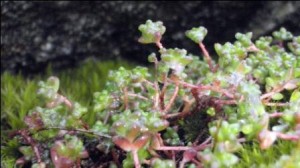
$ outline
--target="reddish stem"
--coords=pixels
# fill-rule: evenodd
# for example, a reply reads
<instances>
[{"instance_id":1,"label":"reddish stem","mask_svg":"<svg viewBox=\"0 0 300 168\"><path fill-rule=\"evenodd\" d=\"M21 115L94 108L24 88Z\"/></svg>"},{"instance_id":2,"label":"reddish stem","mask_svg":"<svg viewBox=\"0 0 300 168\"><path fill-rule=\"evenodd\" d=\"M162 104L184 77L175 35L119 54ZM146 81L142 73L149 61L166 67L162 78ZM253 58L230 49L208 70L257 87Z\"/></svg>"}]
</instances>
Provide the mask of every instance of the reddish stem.
<instances>
[{"instance_id":1,"label":"reddish stem","mask_svg":"<svg viewBox=\"0 0 300 168\"><path fill-rule=\"evenodd\" d=\"M215 72L216 69L214 68L212 64L212 60L210 56L203 43L201 43L203 42L199 43L199 45L201 49L208 64L211 71L211 72Z\"/></svg>"},{"instance_id":2,"label":"reddish stem","mask_svg":"<svg viewBox=\"0 0 300 168\"><path fill-rule=\"evenodd\" d=\"M70 109L74 108L73 107L73 105L71 101L64 96L60 95L63 99L64 104Z\"/></svg>"},{"instance_id":3,"label":"reddish stem","mask_svg":"<svg viewBox=\"0 0 300 168\"><path fill-rule=\"evenodd\" d=\"M232 105L237 104L237 101L235 100L226 100L218 99L214 101L218 104L227 105Z\"/></svg>"},{"instance_id":4,"label":"reddish stem","mask_svg":"<svg viewBox=\"0 0 300 168\"><path fill-rule=\"evenodd\" d=\"M194 100L186 100L188 99L184 100L185 102L184 107L182 111L183 112L174 113L170 114L166 114L164 117L165 119L175 117L182 118L190 114L190 110L192 106L192 105L194 102Z\"/></svg>"},{"instance_id":5,"label":"reddish stem","mask_svg":"<svg viewBox=\"0 0 300 168\"><path fill-rule=\"evenodd\" d=\"M39 131L53 129L64 130L69 132L73 131L86 133L93 134L93 135L102 137L109 138L109 139L112 138L110 135L104 134L97 132L97 133L95 132L82 129L71 129L67 128L55 127L46 127L48 128L44 128L37 131Z\"/></svg>"},{"instance_id":6,"label":"reddish stem","mask_svg":"<svg viewBox=\"0 0 300 168\"><path fill-rule=\"evenodd\" d=\"M152 87L155 87L155 85L151 82L150 81L145 79L145 80L142 81L144 82Z\"/></svg>"},{"instance_id":7,"label":"reddish stem","mask_svg":"<svg viewBox=\"0 0 300 168\"><path fill-rule=\"evenodd\" d=\"M296 135L290 135L279 132L276 132L277 137L281 139L288 140L296 141L300 140L300 137Z\"/></svg>"},{"instance_id":8,"label":"reddish stem","mask_svg":"<svg viewBox=\"0 0 300 168\"><path fill-rule=\"evenodd\" d=\"M156 44L159 49L163 48L163 46L161 42L159 41L157 41Z\"/></svg>"},{"instance_id":9,"label":"reddish stem","mask_svg":"<svg viewBox=\"0 0 300 168\"><path fill-rule=\"evenodd\" d=\"M192 84L182 81L176 81L181 84L185 87L191 88L192 89L205 90L209 90L224 94L226 96L229 98L234 99L235 97L235 96L227 91L229 89L222 89L214 86L208 85L197 85L199 86ZM172 81L171 79L170 81Z\"/></svg>"},{"instance_id":10,"label":"reddish stem","mask_svg":"<svg viewBox=\"0 0 300 168\"><path fill-rule=\"evenodd\" d=\"M288 81L283 84L273 88L272 91L269 92L262 95L260 98L262 100L266 98L271 97L275 94L280 92L284 90L285 89L285 85L289 82L291 81ZM291 70L288 75L288 79L291 79L292 77L293 71Z\"/></svg>"},{"instance_id":11,"label":"reddish stem","mask_svg":"<svg viewBox=\"0 0 300 168\"><path fill-rule=\"evenodd\" d=\"M235 98L235 96L227 91L226 89L223 89L209 85L202 85L198 86L198 89L203 90L209 90L224 94L225 95L229 98L233 98L231 99Z\"/></svg>"},{"instance_id":12,"label":"reddish stem","mask_svg":"<svg viewBox=\"0 0 300 168\"><path fill-rule=\"evenodd\" d=\"M166 150L179 151L183 151L191 149L191 147L183 146L162 146L160 147L159 147L155 150L162 150L162 151Z\"/></svg>"},{"instance_id":13,"label":"reddish stem","mask_svg":"<svg viewBox=\"0 0 300 168\"><path fill-rule=\"evenodd\" d=\"M161 49L163 48L163 46L161 42L162 35L160 33L156 33L155 36L156 36L156 40L155 43L158 48Z\"/></svg>"},{"instance_id":14,"label":"reddish stem","mask_svg":"<svg viewBox=\"0 0 300 168\"><path fill-rule=\"evenodd\" d=\"M281 112L276 112L268 115L270 116L268 117L273 118L282 117L283 115L283 113Z\"/></svg>"},{"instance_id":15,"label":"reddish stem","mask_svg":"<svg viewBox=\"0 0 300 168\"><path fill-rule=\"evenodd\" d=\"M139 162L137 150L133 150L132 152L135 166L135 168L140 168L141 167Z\"/></svg>"},{"instance_id":16,"label":"reddish stem","mask_svg":"<svg viewBox=\"0 0 300 168\"><path fill-rule=\"evenodd\" d=\"M180 86L176 85L175 90L167 106L166 107L163 111L165 113L169 111L177 96L178 95L179 87Z\"/></svg>"},{"instance_id":17,"label":"reddish stem","mask_svg":"<svg viewBox=\"0 0 300 168\"><path fill-rule=\"evenodd\" d=\"M37 162L40 163L41 163L41 156L39 150L35 141L32 137L30 137L27 130L21 130L17 132L25 139L26 143L30 144L34 152L37 159Z\"/></svg>"},{"instance_id":18,"label":"reddish stem","mask_svg":"<svg viewBox=\"0 0 300 168\"><path fill-rule=\"evenodd\" d=\"M159 108L159 104L160 96L158 84L156 81L154 85L155 87L155 91L156 91L155 95L154 108L157 109Z\"/></svg>"},{"instance_id":19,"label":"reddish stem","mask_svg":"<svg viewBox=\"0 0 300 168\"><path fill-rule=\"evenodd\" d=\"M180 163L179 168L184 168L184 166L187 161L184 157Z\"/></svg>"},{"instance_id":20,"label":"reddish stem","mask_svg":"<svg viewBox=\"0 0 300 168\"><path fill-rule=\"evenodd\" d=\"M124 95L124 100L123 98L124 101L125 111L128 107L128 92L127 87L124 87L123 91Z\"/></svg>"},{"instance_id":21,"label":"reddish stem","mask_svg":"<svg viewBox=\"0 0 300 168\"><path fill-rule=\"evenodd\" d=\"M289 105L288 101L287 103L283 103L277 102L278 103L274 102L276 103L270 102L263 102L264 105L269 106L288 106Z\"/></svg>"},{"instance_id":22,"label":"reddish stem","mask_svg":"<svg viewBox=\"0 0 300 168\"><path fill-rule=\"evenodd\" d=\"M167 76L164 80L163 85L163 87L159 96L160 100L160 107L161 109L165 109L164 98L165 93L167 88L168 83L167 82Z\"/></svg>"}]
</instances>

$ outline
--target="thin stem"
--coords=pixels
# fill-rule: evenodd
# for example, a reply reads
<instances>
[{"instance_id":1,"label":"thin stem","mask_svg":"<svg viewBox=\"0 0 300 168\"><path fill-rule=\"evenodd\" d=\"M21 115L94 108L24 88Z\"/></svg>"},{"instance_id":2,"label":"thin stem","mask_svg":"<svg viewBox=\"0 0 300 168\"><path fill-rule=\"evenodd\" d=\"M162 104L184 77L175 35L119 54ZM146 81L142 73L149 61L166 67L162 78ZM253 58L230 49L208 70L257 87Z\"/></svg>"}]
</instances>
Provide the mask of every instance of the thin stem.
<instances>
[{"instance_id":1,"label":"thin stem","mask_svg":"<svg viewBox=\"0 0 300 168\"><path fill-rule=\"evenodd\" d=\"M161 42L162 35L160 33L156 33L155 36L156 36L156 40L155 43L158 48L161 49L163 48L163 46Z\"/></svg>"},{"instance_id":2,"label":"thin stem","mask_svg":"<svg viewBox=\"0 0 300 168\"><path fill-rule=\"evenodd\" d=\"M204 90L209 90L224 94L226 96L229 98L233 98L231 99L235 98L235 96L227 91L226 89L220 89L220 88L208 85L202 85L197 87L199 88L197 89Z\"/></svg>"},{"instance_id":3,"label":"thin stem","mask_svg":"<svg viewBox=\"0 0 300 168\"><path fill-rule=\"evenodd\" d=\"M160 100L160 107L161 109L165 109L164 98L165 93L168 85L167 77L164 78L163 86L161 92L159 96Z\"/></svg>"},{"instance_id":4,"label":"thin stem","mask_svg":"<svg viewBox=\"0 0 300 168\"><path fill-rule=\"evenodd\" d=\"M186 116L186 115L190 114L190 110L192 105L195 101L194 99L192 100L186 100L188 99L184 100L184 104L185 102L183 110L181 112L169 114L167 114L163 117L166 119L170 118L175 117L181 118Z\"/></svg>"},{"instance_id":5,"label":"thin stem","mask_svg":"<svg viewBox=\"0 0 300 168\"><path fill-rule=\"evenodd\" d=\"M269 92L262 95L260 98L262 100L266 98L271 97L275 94L280 92L284 90L285 89L285 85L289 83L291 81L289 81L285 82L285 83L273 88L272 91ZM293 71L291 70L288 75L288 79L290 79L292 77L292 73Z\"/></svg>"},{"instance_id":6,"label":"thin stem","mask_svg":"<svg viewBox=\"0 0 300 168\"><path fill-rule=\"evenodd\" d=\"M154 108L157 109L159 108L159 101L160 95L159 91L160 93L159 89L158 84L156 81L154 85L155 86L155 90L156 94L155 92Z\"/></svg>"},{"instance_id":7,"label":"thin stem","mask_svg":"<svg viewBox=\"0 0 300 168\"><path fill-rule=\"evenodd\" d=\"M199 43L199 45L201 49L208 64L211 71L211 72L215 72L215 69L212 64L212 60L210 56L203 43L201 43L203 42Z\"/></svg>"},{"instance_id":8,"label":"thin stem","mask_svg":"<svg viewBox=\"0 0 300 168\"><path fill-rule=\"evenodd\" d=\"M70 131L75 131L80 132L87 133L102 137L108 138L112 138L111 136L106 134L98 133L91 131L80 129L70 129L66 128L54 127L46 127L48 128L44 128L40 130L37 131L39 131L53 129L63 130Z\"/></svg>"},{"instance_id":9,"label":"thin stem","mask_svg":"<svg viewBox=\"0 0 300 168\"><path fill-rule=\"evenodd\" d=\"M63 103L71 110L73 109L73 105L71 101L66 97L59 94L57 94L58 97L54 100L51 102L47 103L47 108L54 108L54 107L59 105L59 104Z\"/></svg>"},{"instance_id":10,"label":"thin stem","mask_svg":"<svg viewBox=\"0 0 300 168\"><path fill-rule=\"evenodd\" d=\"M276 91L276 90L263 94L260 98L262 100L266 98L270 97L279 92L283 90L283 87L282 90L280 89Z\"/></svg>"},{"instance_id":11,"label":"thin stem","mask_svg":"<svg viewBox=\"0 0 300 168\"><path fill-rule=\"evenodd\" d=\"M153 100L154 104L154 108L153 106L154 109L158 109L159 99L159 93L160 91L159 90L157 81L154 83L151 82L145 79L145 80L142 81L144 82L152 87L154 87L156 94L155 92L155 96Z\"/></svg>"},{"instance_id":12,"label":"thin stem","mask_svg":"<svg viewBox=\"0 0 300 168\"><path fill-rule=\"evenodd\" d=\"M193 89L193 88L201 90L209 90L224 94L226 96L229 98L234 99L235 97L235 96L227 91L229 89L225 90L227 89L221 89L213 86L207 85L201 85L199 86L192 84L182 81L176 81L181 84L185 87L187 87ZM171 79L170 81L172 81Z\"/></svg>"},{"instance_id":13,"label":"thin stem","mask_svg":"<svg viewBox=\"0 0 300 168\"><path fill-rule=\"evenodd\" d=\"M71 109L73 108L73 104L72 103L67 97L60 95L63 99L64 104Z\"/></svg>"},{"instance_id":14,"label":"thin stem","mask_svg":"<svg viewBox=\"0 0 300 168\"><path fill-rule=\"evenodd\" d=\"M160 150L165 151L166 150L179 151L183 151L191 149L191 147L183 146L162 146L157 148L156 149L156 150Z\"/></svg>"},{"instance_id":15,"label":"thin stem","mask_svg":"<svg viewBox=\"0 0 300 168\"><path fill-rule=\"evenodd\" d=\"M132 152L135 166L135 168L140 168L141 167L139 162L137 150L133 150Z\"/></svg>"},{"instance_id":16,"label":"thin stem","mask_svg":"<svg viewBox=\"0 0 300 168\"><path fill-rule=\"evenodd\" d=\"M27 143L31 145L32 148L37 159L37 162L40 163L41 163L42 159L41 161L41 156L39 150L35 141L32 137L31 138L27 130L21 130L17 132L24 138Z\"/></svg>"},{"instance_id":17,"label":"thin stem","mask_svg":"<svg viewBox=\"0 0 300 168\"><path fill-rule=\"evenodd\" d=\"M199 87L199 86L192 84L182 81L175 81L177 82L184 86L185 87L193 89L198 89ZM170 80L168 80L172 82L174 81Z\"/></svg>"},{"instance_id":18,"label":"thin stem","mask_svg":"<svg viewBox=\"0 0 300 168\"><path fill-rule=\"evenodd\" d=\"M284 116L283 115L283 113L281 112L275 112L271 114L269 114L270 119L271 118L275 118Z\"/></svg>"},{"instance_id":19,"label":"thin stem","mask_svg":"<svg viewBox=\"0 0 300 168\"><path fill-rule=\"evenodd\" d=\"M296 141L300 140L300 136L294 135L290 135L279 132L276 133L276 134L278 138L286 140L289 140Z\"/></svg>"},{"instance_id":20,"label":"thin stem","mask_svg":"<svg viewBox=\"0 0 300 168\"><path fill-rule=\"evenodd\" d=\"M143 82L144 82L152 87L155 87L155 84L154 84L148 80L144 79Z\"/></svg>"},{"instance_id":21,"label":"thin stem","mask_svg":"<svg viewBox=\"0 0 300 168\"><path fill-rule=\"evenodd\" d=\"M184 157L180 163L180 164L179 168L184 168L184 166L187 161Z\"/></svg>"},{"instance_id":22,"label":"thin stem","mask_svg":"<svg viewBox=\"0 0 300 168\"><path fill-rule=\"evenodd\" d=\"M170 110L170 109L176 98L178 94L179 88L178 84L177 86L176 84L175 90L167 106L166 107L163 111L165 113Z\"/></svg>"},{"instance_id":23,"label":"thin stem","mask_svg":"<svg viewBox=\"0 0 300 168\"><path fill-rule=\"evenodd\" d=\"M155 81L154 83L155 93L156 91L155 95L154 104L154 108L157 109L159 108L159 100L160 92L157 79L158 77L158 62L156 58L154 63L155 65L155 75L154 73L155 77ZM161 45L160 45L161 47L163 46Z\"/></svg>"},{"instance_id":24,"label":"thin stem","mask_svg":"<svg viewBox=\"0 0 300 168\"><path fill-rule=\"evenodd\" d=\"M159 49L162 49L163 47L162 43L159 41L157 41L156 44Z\"/></svg>"},{"instance_id":25,"label":"thin stem","mask_svg":"<svg viewBox=\"0 0 300 168\"><path fill-rule=\"evenodd\" d=\"M203 142L199 145L199 147L202 146L207 145L212 139L211 135L209 138L208 138Z\"/></svg>"},{"instance_id":26,"label":"thin stem","mask_svg":"<svg viewBox=\"0 0 300 168\"><path fill-rule=\"evenodd\" d=\"M276 102L278 103L267 102L263 102L264 105L269 106L282 106L280 107L284 106L288 106L290 104L288 102L284 103Z\"/></svg>"},{"instance_id":27,"label":"thin stem","mask_svg":"<svg viewBox=\"0 0 300 168\"><path fill-rule=\"evenodd\" d=\"M235 100L225 100L219 99L214 101L218 104L227 105L232 105L237 104L237 101Z\"/></svg>"},{"instance_id":28,"label":"thin stem","mask_svg":"<svg viewBox=\"0 0 300 168\"><path fill-rule=\"evenodd\" d=\"M124 101L125 111L128 107L128 92L127 87L125 87L123 88L124 96Z\"/></svg>"}]
</instances>

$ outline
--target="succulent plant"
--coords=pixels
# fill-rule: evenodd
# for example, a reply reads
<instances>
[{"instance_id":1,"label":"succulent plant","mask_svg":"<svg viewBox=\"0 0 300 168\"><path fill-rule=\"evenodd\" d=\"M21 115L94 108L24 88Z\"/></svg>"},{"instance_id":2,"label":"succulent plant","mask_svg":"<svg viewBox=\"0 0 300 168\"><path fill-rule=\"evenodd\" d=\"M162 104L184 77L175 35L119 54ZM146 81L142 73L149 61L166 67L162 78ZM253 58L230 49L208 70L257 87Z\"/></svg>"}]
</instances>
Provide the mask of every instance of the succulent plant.
<instances>
[{"instance_id":1,"label":"succulent plant","mask_svg":"<svg viewBox=\"0 0 300 168\"><path fill-rule=\"evenodd\" d=\"M252 42L252 32L235 34L236 41L232 43L228 42L224 44L216 43L214 47L220 59L212 60L203 43L207 31L203 26L186 31L186 36L198 44L203 54L203 60L197 56L190 54L184 49L163 47L161 39L166 30L162 22L154 22L148 19L145 24L140 25L141 36L138 41L144 44L153 43L157 44L159 56L153 53L148 56L148 61L154 64L154 72L144 67L139 66L133 69L120 68L109 72L109 80L106 84L107 88L99 92L94 92L94 102L92 110L96 113L94 125L88 125L82 118L89 112L88 108L70 100L59 92L59 78L51 77L45 82L40 82L38 94L45 100L44 106L38 106L27 114L24 121L27 125L26 129L17 131L14 136L19 137L25 142L19 149L23 157L18 160L19 165L31 161L33 166L42 167L47 163L59 167L79 166L84 159L91 157L85 143L95 140L99 151L114 156L109 165L113 166L134 167L139 168L144 166L157 167L230 167L236 165L240 159L236 153L243 148L244 142L259 143L260 149L265 150L275 145L277 140L284 140L299 144L300 136L300 57L299 52L300 40L299 36L295 36L283 28L273 33L273 37L261 37ZM51 161L45 162L40 153L50 151ZM199 124L200 130L192 130L185 128L192 126L188 123ZM49 143L47 147L40 147L43 142ZM281 161L285 160L290 156L284 156ZM192 136L188 134L197 134Z\"/></svg>"}]
</instances>

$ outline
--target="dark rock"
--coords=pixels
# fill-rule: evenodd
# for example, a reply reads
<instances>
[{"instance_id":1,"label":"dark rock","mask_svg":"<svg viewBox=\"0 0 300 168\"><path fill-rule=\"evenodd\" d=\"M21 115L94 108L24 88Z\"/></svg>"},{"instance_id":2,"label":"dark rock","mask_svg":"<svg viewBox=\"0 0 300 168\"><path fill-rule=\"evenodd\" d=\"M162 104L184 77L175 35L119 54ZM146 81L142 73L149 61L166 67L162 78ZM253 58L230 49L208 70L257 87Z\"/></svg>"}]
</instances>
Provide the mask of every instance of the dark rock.
<instances>
[{"instance_id":1,"label":"dark rock","mask_svg":"<svg viewBox=\"0 0 300 168\"><path fill-rule=\"evenodd\" d=\"M235 1L229 2L189 2L184 1L170 2L157 2L153 1L139 2L106 1L102 2L73 2L69 1L45 2L6 1L1 3L1 73L7 71L29 73L33 74L45 70L46 65L51 63L57 68L63 68L74 65L87 57L94 57L102 60L120 57L146 64L147 56L157 48L153 45L143 45L136 42L140 34L137 28L148 19L163 21L167 29L162 41L166 47L177 47L186 49L194 54L201 55L200 51L194 43L185 37L184 32L193 27L202 25L208 29L208 35L204 41L208 49L213 53L213 43L218 42L223 43L227 41L233 41L235 33L253 31L255 37L262 35L267 35L283 26L293 33L299 35L300 27L300 3L291 1L263 2L239 2Z\"/></svg>"}]
</instances>

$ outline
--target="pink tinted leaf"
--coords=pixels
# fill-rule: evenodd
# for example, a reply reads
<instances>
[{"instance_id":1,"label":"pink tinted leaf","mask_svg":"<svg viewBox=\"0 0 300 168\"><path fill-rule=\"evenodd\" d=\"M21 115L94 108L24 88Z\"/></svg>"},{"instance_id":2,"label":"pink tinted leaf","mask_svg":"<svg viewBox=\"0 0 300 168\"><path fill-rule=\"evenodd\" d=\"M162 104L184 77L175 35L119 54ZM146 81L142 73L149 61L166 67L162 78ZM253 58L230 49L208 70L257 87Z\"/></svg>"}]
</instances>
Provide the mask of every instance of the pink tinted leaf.
<instances>
[{"instance_id":1,"label":"pink tinted leaf","mask_svg":"<svg viewBox=\"0 0 300 168\"><path fill-rule=\"evenodd\" d=\"M136 148L134 149L139 149L143 147L147 143L149 139L149 135L144 135L135 140L135 143L134 141L133 146Z\"/></svg>"},{"instance_id":2,"label":"pink tinted leaf","mask_svg":"<svg viewBox=\"0 0 300 168\"><path fill-rule=\"evenodd\" d=\"M122 149L128 152L129 150L130 152L133 148L132 144L125 138L124 137L116 136L114 137L113 138L113 142Z\"/></svg>"}]
</instances>

